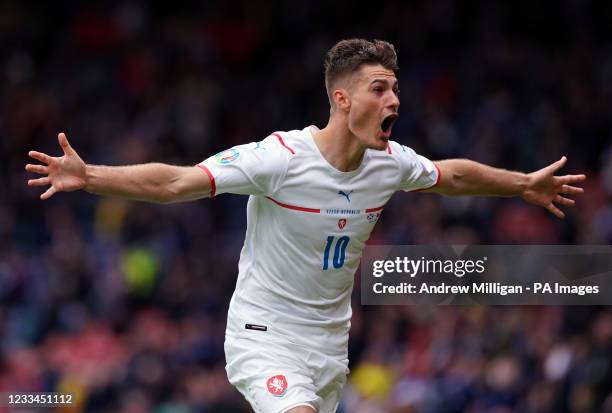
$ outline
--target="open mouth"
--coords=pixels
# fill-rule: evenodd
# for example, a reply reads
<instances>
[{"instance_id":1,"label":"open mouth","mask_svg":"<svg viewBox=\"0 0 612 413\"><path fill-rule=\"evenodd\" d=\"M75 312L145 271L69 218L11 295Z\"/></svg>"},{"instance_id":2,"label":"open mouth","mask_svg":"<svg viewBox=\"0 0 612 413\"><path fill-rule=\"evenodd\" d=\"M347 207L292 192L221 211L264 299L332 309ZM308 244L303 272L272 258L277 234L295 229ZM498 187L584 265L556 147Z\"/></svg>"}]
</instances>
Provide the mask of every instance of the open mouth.
<instances>
[{"instance_id":1,"label":"open mouth","mask_svg":"<svg viewBox=\"0 0 612 413\"><path fill-rule=\"evenodd\" d=\"M395 113L389 115L385 117L381 124L381 128L383 132L383 133L388 134L391 130L392 126L397 119L399 115Z\"/></svg>"}]
</instances>

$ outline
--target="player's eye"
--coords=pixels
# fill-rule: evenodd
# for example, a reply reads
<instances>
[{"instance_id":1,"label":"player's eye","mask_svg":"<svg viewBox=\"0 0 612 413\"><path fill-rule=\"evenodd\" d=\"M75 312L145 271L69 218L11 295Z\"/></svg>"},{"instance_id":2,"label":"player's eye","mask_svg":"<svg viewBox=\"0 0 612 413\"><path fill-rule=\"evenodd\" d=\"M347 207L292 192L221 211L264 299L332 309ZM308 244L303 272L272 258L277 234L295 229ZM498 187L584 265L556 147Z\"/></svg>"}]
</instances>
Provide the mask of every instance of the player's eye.
<instances>
[{"instance_id":1,"label":"player's eye","mask_svg":"<svg viewBox=\"0 0 612 413\"><path fill-rule=\"evenodd\" d=\"M375 87L374 86L373 91L377 93L381 93L383 92L383 88L381 87Z\"/></svg>"}]
</instances>

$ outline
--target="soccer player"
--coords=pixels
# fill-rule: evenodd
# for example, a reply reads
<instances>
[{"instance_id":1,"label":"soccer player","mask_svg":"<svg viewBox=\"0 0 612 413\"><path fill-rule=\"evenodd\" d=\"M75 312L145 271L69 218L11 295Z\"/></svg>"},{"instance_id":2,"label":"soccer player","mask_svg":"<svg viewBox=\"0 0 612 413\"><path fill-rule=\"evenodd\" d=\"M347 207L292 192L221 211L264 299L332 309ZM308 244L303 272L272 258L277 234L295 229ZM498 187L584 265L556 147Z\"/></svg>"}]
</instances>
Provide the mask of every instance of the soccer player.
<instances>
[{"instance_id":1,"label":"soccer player","mask_svg":"<svg viewBox=\"0 0 612 413\"><path fill-rule=\"evenodd\" d=\"M331 107L328 125L322 129L312 126L299 130L273 133L261 141L237 146L209 158L195 166L182 167L156 163L113 167L86 164L70 145L64 132L57 136L64 155L56 158L33 150L29 155L43 164L28 164L25 170L45 176L27 181L30 186L51 186L40 196L44 201L60 191L84 190L91 193L159 203L181 202L216 196L223 193L248 194L246 239L240 257L237 285L230 303L225 342L228 379L245 397L256 412L327 413L336 411L348 371L347 346L351 314L350 299L354 276L364 246L385 205L394 192L423 190L449 195L517 196L547 209L561 219L564 215L557 205L572 206L575 201L565 196L583 193L581 188L573 185L585 179L584 175L554 175L566 163L565 157L542 169L528 174L498 169L465 159L456 159L433 162L390 138L399 107L396 54L393 45L384 41L352 39L338 42L328 53L325 62L325 83Z\"/></svg>"}]
</instances>

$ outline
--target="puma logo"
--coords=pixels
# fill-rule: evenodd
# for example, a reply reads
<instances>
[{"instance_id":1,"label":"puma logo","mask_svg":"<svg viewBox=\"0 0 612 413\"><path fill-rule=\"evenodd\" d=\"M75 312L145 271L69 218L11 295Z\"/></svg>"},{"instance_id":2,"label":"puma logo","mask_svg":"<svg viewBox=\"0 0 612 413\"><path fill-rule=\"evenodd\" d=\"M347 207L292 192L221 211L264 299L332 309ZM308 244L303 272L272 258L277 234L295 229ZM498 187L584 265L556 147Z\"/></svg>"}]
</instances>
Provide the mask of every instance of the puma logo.
<instances>
[{"instance_id":1,"label":"puma logo","mask_svg":"<svg viewBox=\"0 0 612 413\"><path fill-rule=\"evenodd\" d=\"M347 193L343 191L339 190L341 191L338 191L338 194L342 196L346 197L347 200L350 204L350 194L354 191L351 191Z\"/></svg>"}]
</instances>

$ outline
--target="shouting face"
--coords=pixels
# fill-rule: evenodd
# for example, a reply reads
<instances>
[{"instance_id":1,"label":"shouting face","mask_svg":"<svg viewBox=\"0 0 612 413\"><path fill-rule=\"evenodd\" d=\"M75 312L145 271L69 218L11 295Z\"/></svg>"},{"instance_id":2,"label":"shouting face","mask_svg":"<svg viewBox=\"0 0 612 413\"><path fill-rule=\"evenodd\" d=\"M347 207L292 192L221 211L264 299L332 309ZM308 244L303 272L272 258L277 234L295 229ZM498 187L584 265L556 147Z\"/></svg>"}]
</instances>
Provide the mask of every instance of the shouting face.
<instances>
[{"instance_id":1,"label":"shouting face","mask_svg":"<svg viewBox=\"0 0 612 413\"><path fill-rule=\"evenodd\" d=\"M400 103L398 96L398 82L394 72L379 65L364 65L355 74L348 89L348 97L349 105L347 105L348 123L349 130L360 142L365 147L380 150L386 149L391 135L393 124L398 117L398 111Z\"/></svg>"}]
</instances>

